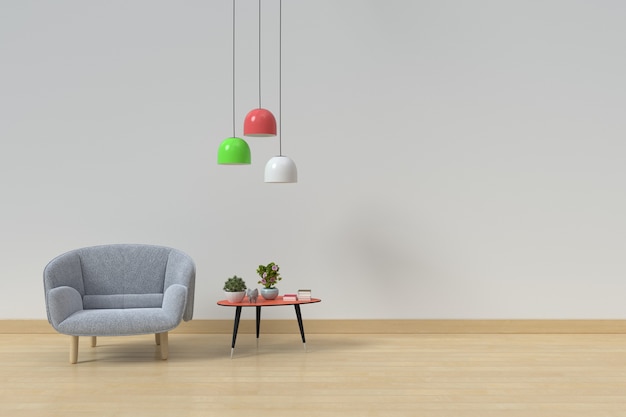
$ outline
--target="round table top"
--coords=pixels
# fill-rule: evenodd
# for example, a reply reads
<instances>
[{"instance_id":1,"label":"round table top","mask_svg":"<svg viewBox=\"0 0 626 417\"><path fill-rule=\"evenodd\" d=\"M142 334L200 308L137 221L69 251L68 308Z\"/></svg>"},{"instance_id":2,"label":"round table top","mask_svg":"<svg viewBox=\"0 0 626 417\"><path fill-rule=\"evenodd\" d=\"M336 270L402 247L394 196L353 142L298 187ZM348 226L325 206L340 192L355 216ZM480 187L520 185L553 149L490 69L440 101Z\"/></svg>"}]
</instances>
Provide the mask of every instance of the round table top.
<instances>
[{"instance_id":1,"label":"round table top","mask_svg":"<svg viewBox=\"0 0 626 417\"><path fill-rule=\"evenodd\" d=\"M260 296L257 299L257 303L250 303L247 296L240 302L231 302L225 299L217 302L218 305L223 306L246 307L255 307L271 306L290 305L303 304L316 303L321 302L321 299L316 298L312 298L309 300L297 300L285 301L282 296L279 296L275 299L271 300L267 300Z\"/></svg>"}]
</instances>

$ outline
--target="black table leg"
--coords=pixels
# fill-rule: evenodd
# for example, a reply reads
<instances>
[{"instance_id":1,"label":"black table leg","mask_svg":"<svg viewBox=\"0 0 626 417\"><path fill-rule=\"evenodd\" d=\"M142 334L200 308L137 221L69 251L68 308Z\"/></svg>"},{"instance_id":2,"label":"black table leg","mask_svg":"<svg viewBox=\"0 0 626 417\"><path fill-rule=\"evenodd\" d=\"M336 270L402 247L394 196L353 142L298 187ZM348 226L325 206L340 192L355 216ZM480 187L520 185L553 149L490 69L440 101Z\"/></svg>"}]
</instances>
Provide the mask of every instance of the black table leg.
<instances>
[{"instance_id":1,"label":"black table leg","mask_svg":"<svg viewBox=\"0 0 626 417\"><path fill-rule=\"evenodd\" d=\"M256 330L257 348L258 348L259 337L260 333L261 310L261 306L256 306Z\"/></svg>"},{"instance_id":2,"label":"black table leg","mask_svg":"<svg viewBox=\"0 0 626 417\"><path fill-rule=\"evenodd\" d=\"M296 314L300 331L302 339L302 341L304 345L304 349L306 350L306 343L304 330L302 318L301 314L300 305L298 304L294 304Z\"/></svg>"},{"instance_id":3,"label":"black table leg","mask_svg":"<svg viewBox=\"0 0 626 417\"><path fill-rule=\"evenodd\" d=\"M232 359L236 342L236 340L240 318L242 310L242 306L238 306L237 305L236 310L233 333L231 349L231 359Z\"/></svg>"}]
</instances>

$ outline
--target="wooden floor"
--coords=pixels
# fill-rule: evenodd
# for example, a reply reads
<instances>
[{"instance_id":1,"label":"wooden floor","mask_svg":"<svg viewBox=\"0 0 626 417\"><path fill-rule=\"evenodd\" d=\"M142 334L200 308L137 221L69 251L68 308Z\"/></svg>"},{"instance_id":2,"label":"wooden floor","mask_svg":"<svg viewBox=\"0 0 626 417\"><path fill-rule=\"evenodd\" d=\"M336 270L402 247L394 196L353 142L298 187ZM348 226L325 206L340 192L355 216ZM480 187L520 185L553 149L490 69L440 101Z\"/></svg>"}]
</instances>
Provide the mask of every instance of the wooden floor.
<instances>
[{"instance_id":1,"label":"wooden floor","mask_svg":"<svg viewBox=\"0 0 626 417\"><path fill-rule=\"evenodd\" d=\"M230 334L170 334L170 359L162 362L152 336L99 338L99 347L90 348L88 338L81 339L78 365L68 364L69 336L4 334L0 336L0 416L82 416L175 417L192 416L396 416L463 417L516 416L585 417L626 416L626 335L338 335L310 334L306 353L297 334L262 334L258 349L253 335L240 333L234 358L230 360Z\"/></svg>"}]
</instances>

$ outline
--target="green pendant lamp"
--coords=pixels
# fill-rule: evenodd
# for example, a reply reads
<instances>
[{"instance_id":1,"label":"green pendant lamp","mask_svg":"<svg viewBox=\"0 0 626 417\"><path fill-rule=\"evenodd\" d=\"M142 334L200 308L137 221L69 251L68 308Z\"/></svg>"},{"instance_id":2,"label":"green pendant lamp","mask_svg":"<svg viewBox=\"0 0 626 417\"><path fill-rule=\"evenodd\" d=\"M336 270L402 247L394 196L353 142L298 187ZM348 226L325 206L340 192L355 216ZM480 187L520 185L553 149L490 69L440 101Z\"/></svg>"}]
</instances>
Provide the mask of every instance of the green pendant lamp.
<instances>
[{"instance_id":1,"label":"green pendant lamp","mask_svg":"<svg viewBox=\"0 0 626 417\"><path fill-rule=\"evenodd\" d=\"M233 136L222 141L219 147L217 160L218 164L233 165L247 165L251 164L251 154L249 146L246 141L240 138L236 137L235 132L235 49L235 0L233 0L233 33L232 37L233 53L233 61L232 65L233 73L232 79L233 91L233 96L232 100L233 106Z\"/></svg>"},{"instance_id":2,"label":"green pendant lamp","mask_svg":"<svg viewBox=\"0 0 626 417\"><path fill-rule=\"evenodd\" d=\"M221 142L218 152L218 164L233 165L242 165L251 164L251 152L249 146L245 140L237 137L230 137Z\"/></svg>"}]
</instances>

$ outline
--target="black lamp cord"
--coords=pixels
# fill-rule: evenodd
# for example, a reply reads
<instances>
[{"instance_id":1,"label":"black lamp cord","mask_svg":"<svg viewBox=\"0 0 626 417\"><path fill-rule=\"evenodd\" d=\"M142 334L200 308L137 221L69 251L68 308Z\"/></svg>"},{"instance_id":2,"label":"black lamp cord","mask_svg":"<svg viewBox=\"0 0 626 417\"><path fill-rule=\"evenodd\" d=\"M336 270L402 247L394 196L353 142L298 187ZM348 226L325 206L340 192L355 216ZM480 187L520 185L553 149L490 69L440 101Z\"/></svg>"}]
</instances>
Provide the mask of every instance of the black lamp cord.
<instances>
[{"instance_id":1,"label":"black lamp cord","mask_svg":"<svg viewBox=\"0 0 626 417\"><path fill-rule=\"evenodd\" d=\"M279 138L279 156L282 156L282 0L279 0L279 130L278 134Z\"/></svg>"},{"instance_id":2,"label":"black lamp cord","mask_svg":"<svg viewBox=\"0 0 626 417\"><path fill-rule=\"evenodd\" d=\"M232 28L233 26L232 41L232 81L233 97L232 101L233 109L233 137L236 137L235 130L236 123L235 122L235 20L235 0L233 0L233 21Z\"/></svg>"},{"instance_id":3,"label":"black lamp cord","mask_svg":"<svg viewBox=\"0 0 626 417\"><path fill-rule=\"evenodd\" d=\"M258 3L258 9L259 7L258 14L259 19L258 26L258 43L259 41L258 50L258 71L259 99L259 108L262 108L261 101L261 0L259 0Z\"/></svg>"}]
</instances>

